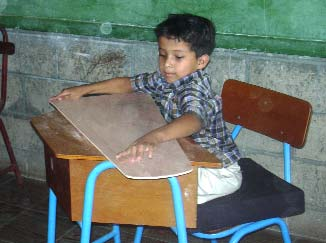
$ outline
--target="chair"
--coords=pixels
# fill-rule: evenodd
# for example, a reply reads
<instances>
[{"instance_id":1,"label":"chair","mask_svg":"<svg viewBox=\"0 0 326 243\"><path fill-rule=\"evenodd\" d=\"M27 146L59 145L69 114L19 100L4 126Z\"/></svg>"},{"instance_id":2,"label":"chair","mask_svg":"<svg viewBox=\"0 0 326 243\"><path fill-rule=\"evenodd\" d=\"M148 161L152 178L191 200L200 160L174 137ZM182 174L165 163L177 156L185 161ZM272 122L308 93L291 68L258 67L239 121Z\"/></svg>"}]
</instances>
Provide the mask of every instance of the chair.
<instances>
[{"instance_id":1,"label":"chair","mask_svg":"<svg viewBox=\"0 0 326 243\"><path fill-rule=\"evenodd\" d=\"M13 43L8 42L8 37L7 33L5 29L0 27L0 30L2 34L2 41L0 41L0 53L2 54L2 58L1 81L1 88L0 111L0 115L3 110L5 106L7 93L7 83L8 61L8 55L12 55L15 51L15 47ZM2 136L4 142L9 156L10 161L10 165L6 168L0 170L0 175L10 172L15 172L17 182L20 186L23 182L20 171L18 167L14 153L4 124L0 116L0 129Z\"/></svg>"},{"instance_id":2,"label":"chair","mask_svg":"<svg viewBox=\"0 0 326 243\"><path fill-rule=\"evenodd\" d=\"M249 158L244 158L239 161L243 174L243 183L239 190L232 194L206 202L197 206L197 229L186 229L182 207L182 200L181 191L178 184L171 184L172 191L177 190L173 196L175 211L176 223L177 227L172 229L177 235L180 243L187 242L187 233L197 237L209 240L213 243L222 238L229 237L231 243L239 242L241 238L248 234L273 225L279 226L284 242L291 243L289 231L283 218L300 214L304 212L304 191L291 184L291 147L300 148L304 146L312 109L310 104L303 100L284 94L257 86L235 80L227 80L224 84L222 92L224 119L228 122L236 125L232 133L233 139L237 137L242 127L282 142L284 153L284 179L280 178ZM93 197L95 186L96 177L105 170L113 168L111 162L104 162L94 168L90 174L86 185L83 217L81 225L82 229L82 242L88 242L92 215ZM113 232L94 242L102 242L113 237L119 237L119 226L115 225ZM138 226L136 231L135 242L140 242L143 226ZM115 238L115 242L120 242L120 238ZM226 230L216 231L214 230L226 228ZM175 177L168 180L175 180ZM213 231L218 233L211 233Z\"/></svg>"},{"instance_id":3,"label":"chair","mask_svg":"<svg viewBox=\"0 0 326 243\"><path fill-rule=\"evenodd\" d=\"M283 143L284 167L284 180L264 168L250 158L244 158L239 161L243 174L243 182L241 188L233 194L210 201L197 207L197 229L191 231L208 231L220 228L231 227L230 229L214 234L193 233L197 237L209 239L217 239L232 235L230 242L238 242L241 238L250 233L274 225L279 225L285 243L291 242L287 226L283 218L304 213L304 191L291 184L291 147L299 148L303 147L307 133L312 109L310 104L306 101L284 94L257 86L235 80L227 80L223 86L222 95L224 115L224 119L228 122L236 125L232 135L235 140L242 127L255 132L259 133Z\"/></svg>"}]
</instances>

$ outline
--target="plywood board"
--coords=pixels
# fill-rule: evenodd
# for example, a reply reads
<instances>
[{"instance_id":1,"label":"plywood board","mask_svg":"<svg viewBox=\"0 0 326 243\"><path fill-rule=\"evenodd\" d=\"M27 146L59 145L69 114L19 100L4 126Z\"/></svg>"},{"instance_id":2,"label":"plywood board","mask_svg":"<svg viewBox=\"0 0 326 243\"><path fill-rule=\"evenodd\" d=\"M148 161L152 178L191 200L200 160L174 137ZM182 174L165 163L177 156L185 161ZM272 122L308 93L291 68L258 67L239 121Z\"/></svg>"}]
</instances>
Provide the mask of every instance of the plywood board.
<instances>
[{"instance_id":1,"label":"plywood board","mask_svg":"<svg viewBox=\"0 0 326 243\"><path fill-rule=\"evenodd\" d=\"M59 111L109 160L113 162L121 173L129 178L138 179L154 179L163 178L180 175L188 173L192 170L191 164L176 140L163 143L157 146L154 152L152 159L146 158L139 162L126 162L117 160L115 157L117 153L122 151L137 139L153 129L163 126L165 122L158 109L151 97L144 94L135 93L131 94L121 94L107 95L84 97L78 100L74 101L67 100L52 102L52 105Z\"/></svg>"}]
</instances>

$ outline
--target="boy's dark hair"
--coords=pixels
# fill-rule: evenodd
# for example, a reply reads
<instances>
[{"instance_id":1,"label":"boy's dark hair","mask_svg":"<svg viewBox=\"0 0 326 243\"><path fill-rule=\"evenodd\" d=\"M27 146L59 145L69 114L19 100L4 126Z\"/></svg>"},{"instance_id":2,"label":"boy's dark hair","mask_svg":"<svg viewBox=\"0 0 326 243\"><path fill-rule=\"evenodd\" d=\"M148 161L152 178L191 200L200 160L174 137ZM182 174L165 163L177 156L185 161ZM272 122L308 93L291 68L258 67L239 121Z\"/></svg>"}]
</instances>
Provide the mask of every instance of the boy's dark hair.
<instances>
[{"instance_id":1,"label":"boy's dark hair","mask_svg":"<svg viewBox=\"0 0 326 243\"><path fill-rule=\"evenodd\" d=\"M213 23L209 20L203 17L198 16L190 14L170 14L167 19L162 22L158 24L154 31L158 40L161 37L165 37L169 39L174 39L181 40L190 44L191 50L195 52L197 57L199 57L205 54L211 55L215 47L215 28Z\"/></svg>"}]
</instances>

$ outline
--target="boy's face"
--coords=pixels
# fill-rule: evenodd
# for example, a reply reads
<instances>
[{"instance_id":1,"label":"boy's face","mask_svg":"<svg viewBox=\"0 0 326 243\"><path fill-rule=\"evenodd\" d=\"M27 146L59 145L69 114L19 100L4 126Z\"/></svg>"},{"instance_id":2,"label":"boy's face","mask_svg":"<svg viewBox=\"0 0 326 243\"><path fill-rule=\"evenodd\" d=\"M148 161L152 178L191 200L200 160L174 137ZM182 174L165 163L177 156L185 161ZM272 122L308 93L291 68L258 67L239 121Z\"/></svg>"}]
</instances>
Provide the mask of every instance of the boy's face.
<instances>
[{"instance_id":1,"label":"boy's face","mask_svg":"<svg viewBox=\"0 0 326 243\"><path fill-rule=\"evenodd\" d=\"M207 54L197 58L195 52L190 49L190 45L186 42L180 40L174 39L169 39L165 37L160 37L158 41L159 51L159 65L160 71L165 78L167 82L172 83L177 80L190 74L199 69L205 68L209 60L209 56Z\"/></svg>"}]
</instances>

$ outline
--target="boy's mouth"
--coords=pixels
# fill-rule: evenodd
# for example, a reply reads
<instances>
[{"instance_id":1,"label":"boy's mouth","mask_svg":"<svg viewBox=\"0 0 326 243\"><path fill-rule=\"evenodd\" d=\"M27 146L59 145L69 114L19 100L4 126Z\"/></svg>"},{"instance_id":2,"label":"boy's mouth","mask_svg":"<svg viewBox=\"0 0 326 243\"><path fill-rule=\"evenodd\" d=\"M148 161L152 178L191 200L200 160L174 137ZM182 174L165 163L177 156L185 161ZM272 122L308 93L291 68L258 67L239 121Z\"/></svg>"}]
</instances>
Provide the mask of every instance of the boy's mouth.
<instances>
[{"instance_id":1,"label":"boy's mouth","mask_svg":"<svg viewBox=\"0 0 326 243\"><path fill-rule=\"evenodd\" d=\"M170 78L175 76L175 74L173 73L169 73L165 72L164 75L165 77Z\"/></svg>"}]
</instances>

